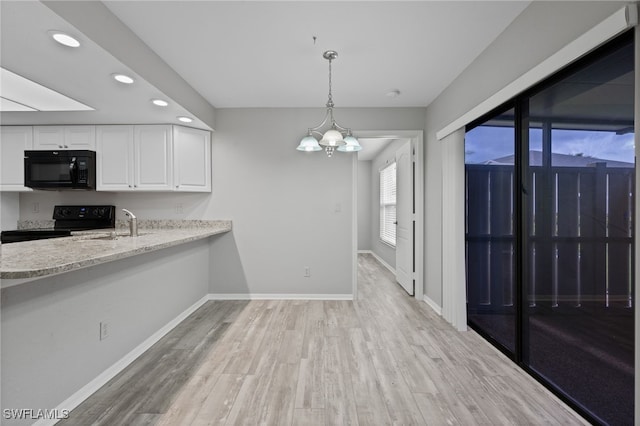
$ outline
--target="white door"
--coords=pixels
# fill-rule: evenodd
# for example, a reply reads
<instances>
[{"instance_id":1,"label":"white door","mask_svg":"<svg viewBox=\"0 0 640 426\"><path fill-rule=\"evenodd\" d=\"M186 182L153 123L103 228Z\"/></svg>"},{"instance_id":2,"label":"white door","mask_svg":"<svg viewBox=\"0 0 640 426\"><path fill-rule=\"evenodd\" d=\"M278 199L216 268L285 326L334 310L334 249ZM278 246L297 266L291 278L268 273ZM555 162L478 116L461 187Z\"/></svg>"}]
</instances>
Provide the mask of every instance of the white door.
<instances>
[{"instance_id":1,"label":"white door","mask_svg":"<svg viewBox=\"0 0 640 426\"><path fill-rule=\"evenodd\" d=\"M396 152L396 218L397 222L396 229L396 280L410 295L414 295L413 260L414 234L413 211L413 174L412 145L410 140Z\"/></svg>"}]
</instances>

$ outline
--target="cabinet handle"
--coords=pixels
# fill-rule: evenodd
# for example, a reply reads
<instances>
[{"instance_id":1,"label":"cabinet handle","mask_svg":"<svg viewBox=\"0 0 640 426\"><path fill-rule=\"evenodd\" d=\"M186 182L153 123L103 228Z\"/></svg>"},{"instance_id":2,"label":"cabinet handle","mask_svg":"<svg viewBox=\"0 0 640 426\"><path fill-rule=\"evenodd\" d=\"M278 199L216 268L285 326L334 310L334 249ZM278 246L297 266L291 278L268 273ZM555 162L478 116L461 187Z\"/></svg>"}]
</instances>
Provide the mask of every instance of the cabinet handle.
<instances>
[{"instance_id":1,"label":"cabinet handle","mask_svg":"<svg viewBox=\"0 0 640 426\"><path fill-rule=\"evenodd\" d=\"M64 148L68 148L68 145L64 145Z\"/></svg>"},{"instance_id":2,"label":"cabinet handle","mask_svg":"<svg viewBox=\"0 0 640 426\"><path fill-rule=\"evenodd\" d=\"M129 188L132 188L132 185L128 185Z\"/></svg>"},{"instance_id":3,"label":"cabinet handle","mask_svg":"<svg viewBox=\"0 0 640 426\"><path fill-rule=\"evenodd\" d=\"M59 148L63 148L63 146L62 145L58 145Z\"/></svg>"}]
</instances>

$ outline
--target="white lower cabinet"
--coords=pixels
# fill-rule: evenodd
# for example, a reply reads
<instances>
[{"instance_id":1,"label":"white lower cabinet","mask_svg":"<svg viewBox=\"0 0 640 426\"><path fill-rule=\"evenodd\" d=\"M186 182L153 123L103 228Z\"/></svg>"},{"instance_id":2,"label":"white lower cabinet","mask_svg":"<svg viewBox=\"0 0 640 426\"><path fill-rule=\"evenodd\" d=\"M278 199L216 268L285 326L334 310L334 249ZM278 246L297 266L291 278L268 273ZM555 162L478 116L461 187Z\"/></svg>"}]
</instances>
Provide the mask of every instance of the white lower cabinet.
<instances>
[{"instance_id":1,"label":"white lower cabinet","mask_svg":"<svg viewBox=\"0 0 640 426\"><path fill-rule=\"evenodd\" d=\"M0 129L0 191L32 191L24 186L24 151L33 149L33 139L32 126L2 126Z\"/></svg>"},{"instance_id":2,"label":"white lower cabinet","mask_svg":"<svg viewBox=\"0 0 640 426\"><path fill-rule=\"evenodd\" d=\"M178 126L166 125L133 125L117 126L97 126L96 132L97 152L97 189L103 191L160 191L211 192L210 132Z\"/></svg>"}]
</instances>

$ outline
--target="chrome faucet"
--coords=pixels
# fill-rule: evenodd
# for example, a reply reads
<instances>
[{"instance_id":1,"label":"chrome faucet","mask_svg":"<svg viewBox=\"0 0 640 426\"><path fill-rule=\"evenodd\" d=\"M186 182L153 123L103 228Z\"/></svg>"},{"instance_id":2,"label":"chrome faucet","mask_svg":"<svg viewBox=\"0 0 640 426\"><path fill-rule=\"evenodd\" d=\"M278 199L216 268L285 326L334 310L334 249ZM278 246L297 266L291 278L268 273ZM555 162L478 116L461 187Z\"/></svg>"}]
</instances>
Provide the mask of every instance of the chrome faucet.
<instances>
[{"instance_id":1,"label":"chrome faucet","mask_svg":"<svg viewBox=\"0 0 640 426\"><path fill-rule=\"evenodd\" d=\"M138 235L137 223L137 219L135 215L130 211L126 209L122 209L122 210L129 218L130 237L137 237Z\"/></svg>"}]
</instances>

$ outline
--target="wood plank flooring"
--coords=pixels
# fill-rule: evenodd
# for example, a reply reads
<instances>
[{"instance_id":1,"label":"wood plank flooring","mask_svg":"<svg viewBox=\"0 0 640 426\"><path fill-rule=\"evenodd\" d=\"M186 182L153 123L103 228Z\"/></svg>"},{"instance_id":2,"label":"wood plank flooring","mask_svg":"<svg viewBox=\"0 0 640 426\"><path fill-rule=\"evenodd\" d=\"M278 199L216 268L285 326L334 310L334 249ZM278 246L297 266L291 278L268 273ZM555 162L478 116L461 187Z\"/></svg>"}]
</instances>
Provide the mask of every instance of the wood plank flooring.
<instances>
[{"instance_id":1,"label":"wood plank flooring","mask_svg":"<svg viewBox=\"0 0 640 426\"><path fill-rule=\"evenodd\" d=\"M125 370L74 410L60 425L293 425L498 425L587 424L547 391L472 331L459 333L447 324L424 303L407 296L390 273L370 255L358 255L358 301L223 301L209 302L188 318Z\"/></svg>"}]
</instances>

